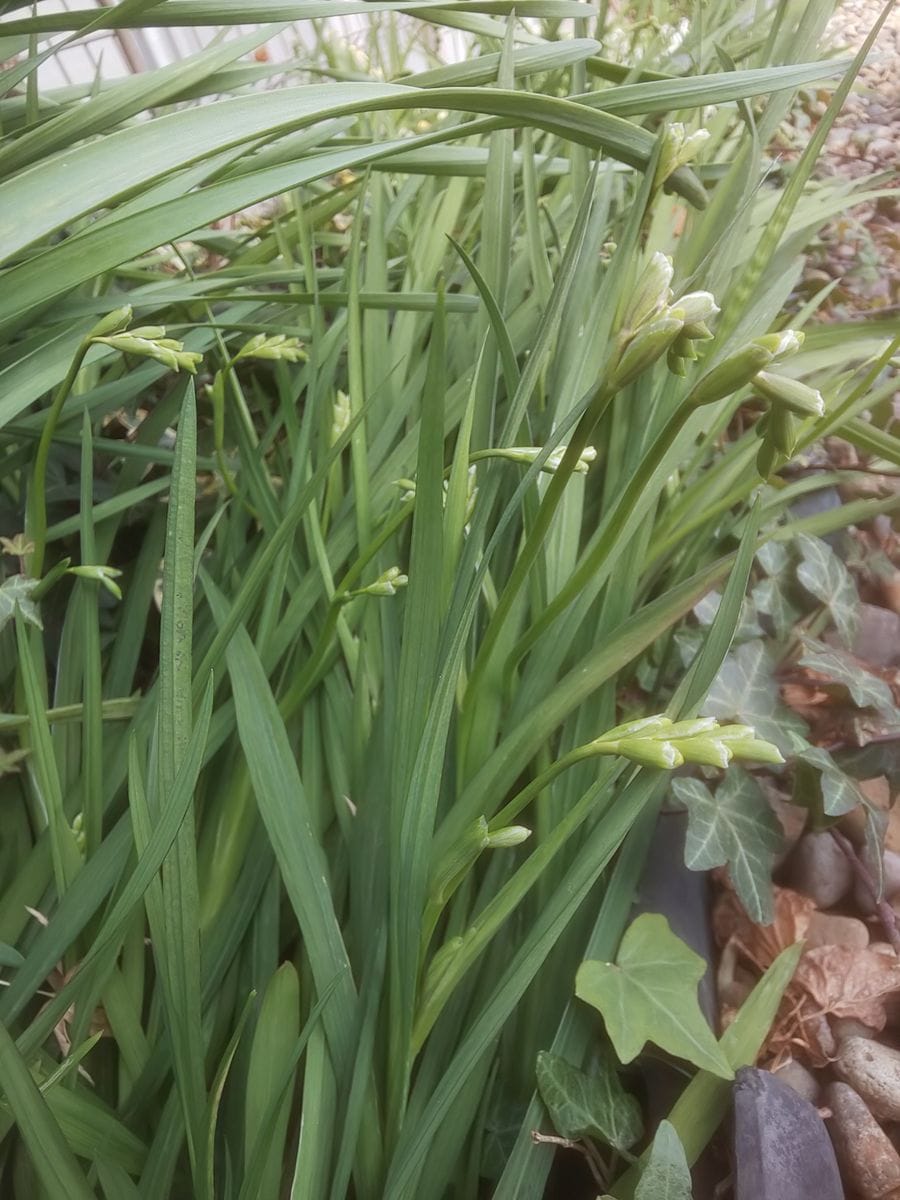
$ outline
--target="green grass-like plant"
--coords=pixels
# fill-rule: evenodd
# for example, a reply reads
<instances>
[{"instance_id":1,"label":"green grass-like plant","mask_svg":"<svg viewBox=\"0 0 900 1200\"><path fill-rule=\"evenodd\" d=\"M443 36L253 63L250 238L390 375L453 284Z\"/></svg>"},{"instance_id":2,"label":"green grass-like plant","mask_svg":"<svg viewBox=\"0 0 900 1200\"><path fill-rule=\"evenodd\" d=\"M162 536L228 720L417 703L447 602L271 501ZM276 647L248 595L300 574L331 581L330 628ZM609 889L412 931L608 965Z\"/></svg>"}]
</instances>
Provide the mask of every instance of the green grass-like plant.
<instances>
[{"instance_id":1,"label":"green grass-like plant","mask_svg":"<svg viewBox=\"0 0 900 1200\"><path fill-rule=\"evenodd\" d=\"M802 520L790 508L809 483L778 471L828 433L900 466L900 443L863 418L895 386L882 375L898 342L891 322L813 323L824 296L798 293L803 247L836 213L879 193L880 180L816 179L815 159L877 30L856 59L819 57L829 4L717 0L691 11L641 0L631 26L580 0L292 0L124 0L105 9L53 12L5 3L0 140L0 503L5 575L0 586L0 971L0 1192L15 1198L405 1200L424 1195L526 1200L543 1196L554 1148L530 1135L548 1124L534 1078L541 1050L583 1066L602 1026L573 996L579 963L614 960L671 766L780 758L752 735L693 722L733 638L756 547L803 532L819 535L897 509L897 497L860 500ZM124 80L44 94L36 83L50 33L251 22L258 27L172 67ZM781 962L710 1060L735 1067L752 1059L791 972ZM773 162L768 150L800 87L834 87L832 103L798 162ZM671 1117L692 1159L723 1113L723 1080L700 1073ZM725 588L718 613L686 668L672 635L712 588ZM294 62L274 65L245 59L287 20L306 31ZM470 37L466 62L441 62L442 28ZM330 18L365 14L367 40L352 48ZM745 431L735 418L752 395L766 415ZM658 736L630 723L659 716Z\"/></svg>"}]
</instances>

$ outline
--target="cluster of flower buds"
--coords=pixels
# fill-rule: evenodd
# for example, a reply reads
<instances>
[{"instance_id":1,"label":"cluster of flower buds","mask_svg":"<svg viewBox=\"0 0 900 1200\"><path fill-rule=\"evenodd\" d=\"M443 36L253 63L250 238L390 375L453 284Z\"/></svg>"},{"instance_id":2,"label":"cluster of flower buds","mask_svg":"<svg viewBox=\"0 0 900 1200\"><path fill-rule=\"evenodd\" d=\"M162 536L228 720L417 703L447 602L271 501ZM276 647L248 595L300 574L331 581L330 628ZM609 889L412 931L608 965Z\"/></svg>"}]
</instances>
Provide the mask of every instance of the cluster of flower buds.
<instances>
[{"instance_id":1,"label":"cluster of flower buds","mask_svg":"<svg viewBox=\"0 0 900 1200\"><path fill-rule=\"evenodd\" d=\"M261 333L252 338L239 350L233 361L248 359L275 361L299 362L306 361L308 357L298 338L282 335L268 335Z\"/></svg>"},{"instance_id":2,"label":"cluster of flower buds","mask_svg":"<svg viewBox=\"0 0 900 1200\"><path fill-rule=\"evenodd\" d=\"M398 566L391 566L372 583L361 588L344 593L339 597L339 601L346 602L358 596L368 596L383 597L396 595L398 589L405 587L408 583L408 576L402 573Z\"/></svg>"},{"instance_id":3,"label":"cluster of flower buds","mask_svg":"<svg viewBox=\"0 0 900 1200\"><path fill-rule=\"evenodd\" d=\"M87 336L92 343L107 345L123 353L154 359L175 372L184 369L194 375L203 356L199 353L184 350L182 341L167 337L165 326L149 326L127 329L132 316L131 306L124 306L106 316Z\"/></svg>"},{"instance_id":4,"label":"cluster of flower buds","mask_svg":"<svg viewBox=\"0 0 900 1200\"><path fill-rule=\"evenodd\" d=\"M590 744L591 752L600 755L621 755L641 765L672 770L686 763L725 768L735 759L778 764L784 761L777 747L767 741L757 738L752 727L744 725L719 725L715 718L704 717L675 722L665 716L651 716L618 726Z\"/></svg>"},{"instance_id":5,"label":"cluster of flower buds","mask_svg":"<svg viewBox=\"0 0 900 1200\"><path fill-rule=\"evenodd\" d=\"M478 491L477 482L477 465L473 462L468 468L466 482L466 502L464 516L465 531L468 532L468 524L472 516ZM405 503L414 499L416 495L416 481L408 478L401 478L394 481L394 486L401 488L403 492L401 499ZM443 504L445 509L449 492L449 480L445 479L443 483ZM496 456L503 456L501 452L490 451L484 453L483 457Z\"/></svg>"},{"instance_id":6,"label":"cluster of flower buds","mask_svg":"<svg viewBox=\"0 0 900 1200\"><path fill-rule=\"evenodd\" d=\"M671 287L674 269L671 257L655 251L638 280L621 322L620 351L612 372L611 386L617 389L637 378L665 353L670 370L679 375L686 373L686 362L697 358L694 342L713 337L707 323L720 311L712 294L705 291L692 292L675 299Z\"/></svg>"},{"instance_id":7,"label":"cluster of flower buds","mask_svg":"<svg viewBox=\"0 0 900 1200\"><path fill-rule=\"evenodd\" d=\"M698 407L728 397L748 384L768 403L767 413L757 422L756 432L763 439L756 463L760 473L765 478L792 454L796 446L799 419L822 416L825 411L824 401L820 392L799 380L773 372L769 368L798 351L805 337L801 332L787 330L758 338L714 368L701 379L688 397L688 403Z\"/></svg>"},{"instance_id":8,"label":"cluster of flower buds","mask_svg":"<svg viewBox=\"0 0 900 1200\"><path fill-rule=\"evenodd\" d=\"M515 462L531 466L542 451L542 447L502 447L485 452L485 457L503 458ZM552 452L542 464L541 471L552 475L558 470L568 449L568 445L561 445ZM597 452L594 446L587 446L581 453L573 468L574 473L586 475L590 466L597 459Z\"/></svg>"},{"instance_id":9,"label":"cluster of flower buds","mask_svg":"<svg viewBox=\"0 0 900 1200\"><path fill-rule=\"evenodd\" d=\"M662 136L663 140L654 182L655 187L661 186L676 170L692 161L710 136L709 131L703 128L687 135L684 123L676 122L666 125Z\"/></svg>"}]
</instances>

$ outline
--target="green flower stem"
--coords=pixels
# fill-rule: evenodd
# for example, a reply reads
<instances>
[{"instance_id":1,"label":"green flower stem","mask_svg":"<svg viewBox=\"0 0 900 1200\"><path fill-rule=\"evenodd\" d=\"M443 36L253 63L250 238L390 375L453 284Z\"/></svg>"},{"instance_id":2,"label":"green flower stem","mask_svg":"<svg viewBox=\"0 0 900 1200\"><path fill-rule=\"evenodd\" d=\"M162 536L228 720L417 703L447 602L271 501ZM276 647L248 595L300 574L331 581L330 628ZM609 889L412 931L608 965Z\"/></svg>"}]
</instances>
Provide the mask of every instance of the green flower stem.
<instances>
[{"instance_id":1,"label":"green flower stem","mask_svg":"<svg viewBox=\"0 0 900 1200\"><path fill-rule=\"evenodd\" d=\"M471 673L467 688L467 697L478 697L478 687L489 666L497 643L514 603L531 570L565 493L566 486L578 463L598 422L616 393L605 380L595 391L589 404L578 423L559 466L552 476L534 522L488 625ZM464 718L463 744L467 744L475 713L475 706L471 702L465 706Z\"/></svg>"},{"instance_id":2,"label":"green flower stem","mask_svg":"<svg viewBox=\"0 0 900 1200\"><path fill-rule=\"evenodd\" d=\"M565 584L514 648L510 657L508 670L527 653L551 624L579 594L591 580L595 581L612 551L622 548L621 534L641 498L644 491L674 442L695 410L683 404L672 415L635 471L592 550L584 558Z\"/></svg>"},{"instance_id":3,"label":"green flower stem","mask_svg":"<svg viewBox=\"0 0 900 1200\"><path fill-rule=\"evenodd\" d=\"M605 790L611 799L610 786L627 765L624 759L610 765L558 823L544 842L537 846L515 873L480 913L462 936L458 948L431 988L426 987L413 1031L413 1053L417 1054L457 985L531 889L541 878L552 860L586 819L596 812L599 799ZM613 853L636 815L614 811L616 829L610 832L609 853ZM535 782L544 787L558 771L563 759ZM580 759L571 757L588 748L581 747L566 756L568 767ZM521 795L507 807L510 811ZM595 751L580 757L592 757Z\"/></svg>"},{"instance_id":4,"label":"green flower stem","mask_svg":"<svg viewBox=\"0 0 900 1200\"><path fill-rule=\"evenodd\" d=\"M596 757L606 751L591 742L572 750L551 764L552 765L528 784L496 814L489 824L489 832L510 825L537 797L559 775L570 767L589 758Z\"/></svg>"},{"instance_id":5,"label":"green flower stem","mask_svg":"<svg viewBox=\"0 0 900 1200\"><path fill-rule=\"evenodd\" d=\"M279 708L285 720L295 713L321 679L329 660L329 652L333 650L334 633L346 600L346 594L358 580L366 566L412 515L415 505L414 497L390 520L349 569L338 585L332 598L321 634L306 665L279 703Z\"/></svg>"},{"instance_id":6,"label":"green flower stem","mask_svg":"<svg viewBox=\"0 0 900 1200\"><path fill-rule=\"evenodd\" d=\"M72 361L69 370L56 393L46 417L36 453L29 487L26 509L26 536L33 542L34 548L27 559L28 574L38 579L42 572L47 540L46 473L53 437L65 403L75 383L91 344L90 338L82 341Z\"/></svg>"},{"instance_id":7,"label":"green flower stem","mask_svg":"<svg viewBox=\"0 0 900 1200\"><path fill-rule=\"evenodd\" d=\"M125 721L133 718L138 710L140 703L140 696L107 699L102 702L101 713L103 721ZM62 706L44 709L44 714L48 723L54 725L62 723L80 722L83 718L83 704L79 702ZM0 717L0 732L9 732L28 727L30 719L27 714L17 713L2 713Z\"/></svg>"},{"instance_id":8,"label":"green flower stem","mask_svg":"<svg viewBox=\"0 0 900 1200\"><path fill-rule=\"evenodd\" d=\"M520 791L493 819L488 826L488 833L492 833L509 825L561 774L570 767L584 760L608 752L589 744L575 748L553 763ZM432 882L429 900L423 918L422 946L424 955L441 914L462 880L460 875L451 888L443 887L438 897ZM442 879L447 873L447 861L452 851L438 865L432 876L433 880ZM474 866L477 854L469 866Z\"/></svg>"}]
</instances>

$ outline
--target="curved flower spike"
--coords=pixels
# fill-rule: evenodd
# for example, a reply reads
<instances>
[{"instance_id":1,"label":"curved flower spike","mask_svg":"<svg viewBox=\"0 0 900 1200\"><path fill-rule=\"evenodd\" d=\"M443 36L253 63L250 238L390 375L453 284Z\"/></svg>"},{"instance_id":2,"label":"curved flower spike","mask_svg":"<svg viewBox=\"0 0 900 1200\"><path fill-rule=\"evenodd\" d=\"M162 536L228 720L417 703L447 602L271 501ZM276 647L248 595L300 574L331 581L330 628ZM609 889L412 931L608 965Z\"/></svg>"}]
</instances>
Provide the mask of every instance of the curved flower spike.
<instances>
[{"instance_id":1,"label":"curved flower spike","mask_svg":"<svg viewBox=\"0 0 900 1200\"><path fill-rule=\"evenodd\" d=\"M353 598L361 596L394 596L398 589L408 585L408 576L402 573L398 566L392 566L387 570L372 583L364 587L344 593L338 597L339 602L346 602Z\"/></svg>"},{"instance_id":2,"label":"curved flower spike","mask_svg":"<svg viewBox=\"0 0 900 1200\"><path fill-rule=\"evenodd\" d=\"M752 727L744 725L720 726L714 717L699 717L675 723L664 717L652 717L618 727L584 748L585 753L600 755L621 755L641 765L663 769L674 769L686 762L724 768L735 758L771 763L780 763L784 761L776 746L756 737Z\"/></svg>"},{"instance_id":3,"label":"curved flower spike","mask_svg":"<svg viewBox=\"0 0 900 1200\"><path fill-rule=\"evenodd\" d=\"M308 357L297 338L280 335L267 335L262 333L255 336L241 348L234 359L235 362L245 359L297 362L306 361Z\"/></svg>"},{"instance_id":4,"label":"curved flower spike","mask_svg":"<svg viewBox=\"0 0 900 1200\"><path fill-rule=\"evenodd\" d=\"M91 339L94 343L107 345L123 353L154 359L176 373L182 368L194 375L203 357L199 352L185 351L181 341L165 337L165 326L146 326L108 336L95 336Z\"/></svg>"}]
</instances>

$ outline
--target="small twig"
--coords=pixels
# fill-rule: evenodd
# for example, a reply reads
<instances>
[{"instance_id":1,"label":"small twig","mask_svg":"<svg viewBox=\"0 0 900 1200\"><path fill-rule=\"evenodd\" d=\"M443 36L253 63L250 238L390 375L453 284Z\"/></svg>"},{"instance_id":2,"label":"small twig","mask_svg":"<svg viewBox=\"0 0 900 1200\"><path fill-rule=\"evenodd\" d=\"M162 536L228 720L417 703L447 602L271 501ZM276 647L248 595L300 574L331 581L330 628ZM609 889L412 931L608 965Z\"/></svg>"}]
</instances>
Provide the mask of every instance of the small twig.
<instances>
[{"instance_id":1,"label":"small twig","mask_svg":"<svg viewBox=\"0 0 900 1200\"><path fill-rule=\"evenodd\" d=\"M534 1128L531 1132L531 1138L535 1144L549 1144L576 1151L584 1157L595 1181L599 1187L606 1188L608 1181L605 1175L604 1165L595 1148L586 1140L573 1140L553 1135L544 1134Z\"/></svg>"},{"instance_id":2,"label":"small twig","mask_svg":"<svg viewBox=\"0 0 900 1200\"><path fill-rule=\"evenodd\" d=\"M871 896L886 936L896 953L900 956L900 928L895 911L884 898L879 898L879 888L868 866L858 854L849 839L837 829L831 829L831 835L850 863L855 873Z\"/></svg>"}]
</instances>

